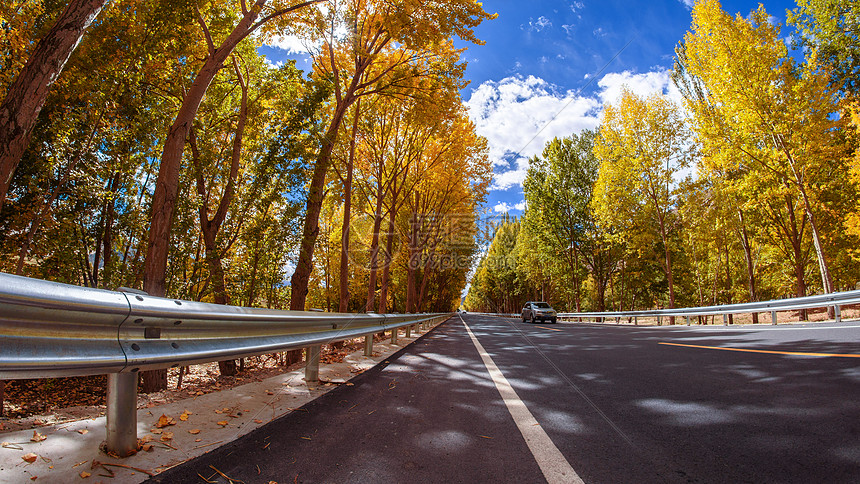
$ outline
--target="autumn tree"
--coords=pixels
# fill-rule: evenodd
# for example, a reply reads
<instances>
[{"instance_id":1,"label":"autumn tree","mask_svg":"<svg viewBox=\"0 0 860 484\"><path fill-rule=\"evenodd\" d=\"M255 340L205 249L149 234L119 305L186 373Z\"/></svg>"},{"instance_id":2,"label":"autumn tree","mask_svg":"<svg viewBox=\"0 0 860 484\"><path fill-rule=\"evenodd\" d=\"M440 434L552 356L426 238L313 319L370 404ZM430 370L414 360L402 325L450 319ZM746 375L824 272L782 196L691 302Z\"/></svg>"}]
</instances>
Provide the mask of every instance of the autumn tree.
<instances>
[{"instance_id":1,"label":"autumn tree","mask_svg":"<svg viewBox=\"0 0 860 484\"><path fill-rule=\"evenodd\" d=\"M597 179L599 164L593 152L595 132L586 130L562 139L557 138L547 143L541 157L535 157L531 160L526 179L523 184L527 206L522 222L523 226L521 232L530 232L543 243L545 258L561 258L565 261L566 273L570 275L576 311L581 311L580 291L584 277L590 273L594 283L596 307L601 312L605 306L605 293L611 275L614 271L618 250L608 239L595 218L590 206L593 196L594 185Z\"/></svg>"},{"instance_id":2,"label":"autumn tree","mask_svg":"<svg viewBox=\"0 0 860 484\"><path fill-rule=\"evenodd\" d=\"M655 94L643 99L625 88L617 104L605 106L604 118L594 145L594 154L601 163L592 203L600 223L615 230L618 238L635 247L644 245L642 238L648 239L647 230L652 223L656 225L662 246L663 258L662 263L668 286L668 307L675 307L675 285L673 267L673 245L671 238L677 223L675 208L677 201L674 178L677 172L690 164L692 149L685 125L676 106L666 97Z\"/></svg>"},{"instance_id":3,"label":"autumn tree","mask_svg":"<svg viewBox=\"0 0 860 484\"><path fill-rule=\"evenodd\" d=\"M319 20L307 30L307 36L320 44L320 50L314 57L314 67L316 74L331 81L333 87L335 102L330 124L323 137L309 187L304 229L297 267L291 281L291 309L303 310L308 287L308 278L312 269L313 251L318 230L318 220L324 194L323 189L331 161L331 154L347 110L358 98L397 90L403 83L410 84L416 77L444 75L462 76L462 70L445 61L455 51L449 41L455 36L467 41L479 43L472 30L483 21L493 17L485 12L479 3L471 0L444 1L407 1L391 3L366 0L353 0L346 2L331 1L320 9ZM438 62L419 62L438 57Z\"/></svg>"},{"instance_id":4,"label":"autumn tree","mask_svg":"<svg viewBox=\"0 0 860 484\"><path fill-rule=\"evenodd\" d=\"M823 198L822 181L841 178L845 172L845 145L838 135L845 121L834 114L839 112L839 95L830 85L828 73L820 69L815 58L811 57L806 64L798 65L788 53L780 34L780 26L771 23L762 6L747 19L739 15L733 18L724 12L716 0L698 2L693 11L692 31L685 36L683 47L688 75L699 78L707 90L708 104L687 97L686 106L693 113L697 135L709 159L726 169L736 168L761 180L783 185L785 201L790 206L792 198L798 200L808 222L823 288L826 293L834 291L822 229Z\"/></svg>"}]
</instances>

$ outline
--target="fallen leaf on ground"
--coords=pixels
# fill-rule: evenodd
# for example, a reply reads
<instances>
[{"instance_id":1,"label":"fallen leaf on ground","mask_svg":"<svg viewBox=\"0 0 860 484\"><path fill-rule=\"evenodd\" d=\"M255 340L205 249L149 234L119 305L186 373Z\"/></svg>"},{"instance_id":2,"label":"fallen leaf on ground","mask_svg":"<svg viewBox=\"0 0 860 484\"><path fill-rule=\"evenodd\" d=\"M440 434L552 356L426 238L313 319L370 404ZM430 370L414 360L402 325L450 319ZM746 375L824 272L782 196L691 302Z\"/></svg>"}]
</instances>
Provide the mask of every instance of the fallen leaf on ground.
<instances>
[{"instance_id":1,"label":"fallen leaf on ground","mask_svg":"<svg viewBox=\"0 0 860 484\"><path fill-rule=\"evenodd\" d=\"M176 424L176 420L174 418L166 416L165 414L162 414L155 425L158 428L162 428L167 426L174 425Z\"/></svg>"},{"instance_id":2,"label":"fallen leaf on ground","mask_svg":"<svg viewBox=\"0 0 860 484\"><path fill-rule=\"evenodd\" d=\"M179 416L180 421L187 421L189 417L189 413L186 411Z\"/></svg>"},{"instance_id":3,"label":"fallen leaf on ground","mask_svg":"<svg viewBox=\"0 0 860 484\"><path fill-rule=\"evenodd\" d=\"M190 434L195 435L199 434L202 431L199 429L192 429L188 431Z\"/></svg>"},{"instance_id":4,"label":"fallen leaf on ground","mask_svg":"<svg viewBox=\"0 0 860 484\"><path fill-rule=\"evenodd\" d=\"M141 444L149 442L155 439L153 435L146 435L139 439L139 443Z\"/></svg>"},{"instance_id":5,"label":"fallen leaf on ground","mask_svg":"<svg viewBox=\"0 0 860 484\"><path fill-rule=\"evenodd\" d=\"M161 440L164 441L172 440L174 436L174 433L172 432L166 432L161 436Z\"/></svg>"},{"instance_id":6,"label":"fallen leaf on ground","mask_svg":"<svg viewBox=\"0 0 860 484\"><path fill-rule=\"evenodd\" d=\"M216 423L219 425L224 426L228 425L229 422L227 421L220 421Z\"/></svg>"},{"instance_id":7,"label":"fallen leaf on ground","mask_svg":"<svg viewBox=\"0 0 860 484\"><path fill-rule=\"evenodd\" d=\"M253 421L257 424L262 424L264 420L256 419Z\"/></svg>"},{"instance_id":8,"label":"fallen leaf on ground","mask_svg":"<svg viewBox=\"0 0 860 484\"><path fill-rule=\"evenodd\" d=\"M35 475L31 477L30 480L34 481L37 480L37 475L36 477Z\"/></svg>"},{"instance_id":9,"label":"fallen leaf on ground","mask_svg":"<svg viewBox=\"0 0 860 484\"><path fill-rule=\"evenodd\" d=\"M149 443L148 443L141 446L141 450L146 451L148 452L153 450L153 445Z\"/></svg>"},{"instance_id":10,"label":"fallen leaf on ground","mask_svg":"<svg viewBox=\"0 0 860 484\"><path fill-rule=\"evenodd\" d=\"M86 429L80 429L76 431L80 434L83 435L84 435L88 433L88 430Z\"/></svg>"},{"instance_id":11,"label":"fallen leaf on ground","mask_svg":"<svg viewBox=\"0 0 860 484\"><path fill-rule=\"evenodd\" d=\"M37 454L33 453L24 454L21 458L25 461L29 463L31 463L35 462L38 457Z\"/></svg>"},{"instance_id":12,"label":"fallen leaf on ground","mask_svg":"<svg viewBox=\"0 0 860 484\"><path fill-rule=\"evenodd\" d=\"M47 437L45 435L41 434L34 430L33 435L30 440L33 442L40 442L46 440Z\"/></svg>"},{"instance_id":13,"label":"fallen leaf on ground","mask_svg":"<svg viewBox=\"0 0 860 484\"><path fill-rule=\"evenodd\" d=\"M87 471L83 471L80 473L80 477L84 479L85 479L91 476L91 473L85 472Z\"/></svg>"},{"instance_id":14,"label":"fallen leaf on ground","mask_svg":"<svg viewBox=\"0 0 860 484\"><path fill-rule=\"evenodd\" d=\"M163 429L151 429L151 431L150 432L154 434L161 434L163 431Z\"/></svg>"}]
</instances>

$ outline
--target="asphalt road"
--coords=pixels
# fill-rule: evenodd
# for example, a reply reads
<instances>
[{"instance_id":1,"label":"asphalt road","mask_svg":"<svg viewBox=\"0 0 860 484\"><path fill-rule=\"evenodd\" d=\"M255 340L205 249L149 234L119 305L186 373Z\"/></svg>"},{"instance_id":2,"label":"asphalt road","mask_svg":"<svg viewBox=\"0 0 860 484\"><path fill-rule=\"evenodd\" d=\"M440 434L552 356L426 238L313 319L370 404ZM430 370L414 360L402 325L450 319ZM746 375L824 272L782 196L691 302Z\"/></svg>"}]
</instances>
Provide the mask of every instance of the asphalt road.
<instances>
[{"instance_id":1,"label":"asphalt road","mask_svg":"<svg viewBox=\"0 0 860 484\"><path fill-rule=\"evenodd\" d=\"M530 325L512 319L469 315L453 318L382 364L302 408L234 442L158 475L150 483L229 482L213 470L245 483L340 482L362 483L547 482L576 482L577 477L587 483L707 482L719 483L764 482L860 482L860 357L860 323L743 327L640 327L571 323ZM547 473L561 459L576 475ZM487 353L482 358L465 325ZM498 375L514 390L506 393ZM498 370L488 371L488 359ZM534 419L523 421L523 411Z\"/></svg>"}]
</instances>

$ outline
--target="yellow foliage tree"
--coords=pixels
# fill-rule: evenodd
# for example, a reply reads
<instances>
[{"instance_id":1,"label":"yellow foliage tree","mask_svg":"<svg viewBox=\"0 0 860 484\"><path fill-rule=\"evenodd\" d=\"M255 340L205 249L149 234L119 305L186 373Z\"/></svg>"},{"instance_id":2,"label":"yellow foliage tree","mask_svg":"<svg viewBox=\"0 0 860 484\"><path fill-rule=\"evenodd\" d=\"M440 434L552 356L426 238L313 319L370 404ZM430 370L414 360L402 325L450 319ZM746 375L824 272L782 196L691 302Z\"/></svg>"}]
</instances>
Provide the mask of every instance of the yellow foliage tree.
<instances>
[{"instance_id":1,"label":"yellow foliage tree","mask_svg":"<svg viewBox=\"0 0 860 484\"><path fill-rule=\"evenodd\" d=\"M693 9L692 31L687 33L681 46L688 75L700 80L705 90L702 96L686 99L686 106L694 115L696 132L706 154L715 169L738 169L760 180L776 181L793 191L801 202L809 221L824 291L828 293L833 290L819 219L824 209L818 198L821 182L835 176L845 176L842 167L846 146L837 136L845 120L833 115L839 111L839 95L829 85L829 75L817 65L814 54L805 65L799 65L789 56L778 24L773 24L762 6L748 17L727 15L717 0L701 0Z\"/></svg>"},{"instance_id":2,"label":"yellow foliage tree","mask_svg":"<svg viewBox=\"0 0 860 484\"><path fill-rule=\"evenodd\" d=\"M692 155L686 127L675 104L667 98L656 94L643 99L625 88L617 105L606 105L603 121L593 150L601 165L593 196L592 205L601 223L616 229L618 236L634 246L641 245L639 239L646 237L650 224L656 220L663 247L663 268L667 278L670 309L675 303L675 294L670 235L674 221L676 195L673 189L673 177L679 170L688 166Z\"/></svg>"}]
</instances>

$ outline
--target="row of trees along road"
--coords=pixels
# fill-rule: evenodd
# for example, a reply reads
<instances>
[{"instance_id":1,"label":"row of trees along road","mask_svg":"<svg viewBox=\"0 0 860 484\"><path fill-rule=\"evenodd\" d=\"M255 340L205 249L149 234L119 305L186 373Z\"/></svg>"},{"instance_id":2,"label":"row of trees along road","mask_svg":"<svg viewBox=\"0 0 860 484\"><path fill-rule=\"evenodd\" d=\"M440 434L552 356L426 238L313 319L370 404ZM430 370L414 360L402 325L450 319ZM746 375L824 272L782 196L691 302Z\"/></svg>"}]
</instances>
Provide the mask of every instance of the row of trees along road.
<instances>
[{"instance_id":1,"label":"row of trees along road","mask_svg":"<svg viewBox=\"0 0 860 484\"><path fill-rule=\"evenodd\" d=\"M472 30L491 16L476 1L268 0L221 2L72 0L68 5L37 1L13 2L0 10L0 87L5 94L0 114L0 264L5 272L100 288L135 287L154 295L220 303L302 310L312 307L344 311L424 311L453 309L475 252L476 210L483 203L491 174L486 145L467 118L459 96L465 66L453 39L479 43ZM313 70L303 74L292 61L274 66L260 54L263 44L281 35L297 36L311 52ZM144 373L144 392L166 387L166 371ZM223 374L236 372L235 361L220 364Z\"/></svg>"},{"instance_id":2,"label":"row of trees along road","mask_svg":"<svg viewBox=\"0 0 860 484\"><path fill-rule=\"evenodd\" d=\"M619 100L605 107L600 127L548 143L541 156L532 158L524 187L527 208L521 219L504 218L497 226L474 276L466 303L467 309L517 312L525 300L545 299L564 311L616 309L620 310L733 303L853 288L860 279L857 248L860 234L858 196L860 113L860 10L856 2L801 0L789 17L796 27L795 45L804 47L805 60L787 48L781 26L773 23L763 6L748 16L729 16L715 0L700 0L693 9L691 28L677 48L673 80L683 100L679 106L664 95L639 96L625 89Z\"/></svg>"}]
</instances>

